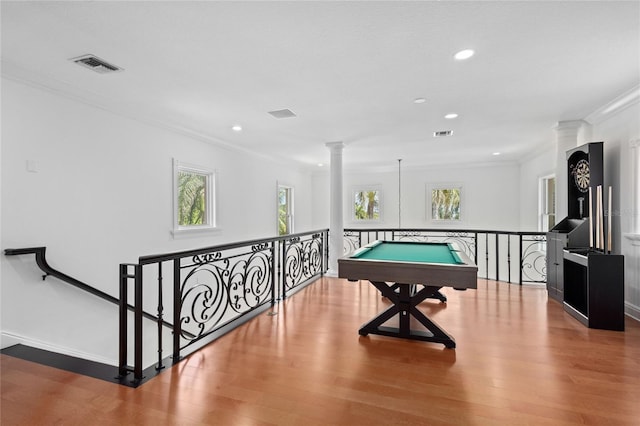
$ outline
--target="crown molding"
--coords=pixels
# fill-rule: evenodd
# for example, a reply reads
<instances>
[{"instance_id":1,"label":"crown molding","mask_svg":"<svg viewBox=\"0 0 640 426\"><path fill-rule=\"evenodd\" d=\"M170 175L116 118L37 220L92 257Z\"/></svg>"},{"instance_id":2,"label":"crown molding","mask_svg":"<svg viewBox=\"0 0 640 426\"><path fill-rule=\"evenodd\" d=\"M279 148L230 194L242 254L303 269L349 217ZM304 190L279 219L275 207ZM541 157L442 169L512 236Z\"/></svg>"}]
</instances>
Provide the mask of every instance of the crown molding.
<instances>
[{"instance_id":1,"label":"crown molding","mask_svg":"<svg viewBox=\"0 0 640 426\"><path fill-rule=\"evenodd\" d=\"M294 160L289 161L261 152L251 150L216 138L168 121L148 115L144 115L132 110L123 110L113 106L113 101L94 93L82 92L63 81L44 76L27 70L2 60L1 67L2 78L67 99L149 126L161 129L227 150L241 153L291 167L292 161L296 166L298 171L305 173L312 171L312 167L308 165L299 163Z\"/></svg>"},{"instance_id":2,"label":"crown molding","mask_svg":"<svg viewBox=\"0 0 640 426\"><path fill-rule=\"evenodd\" d=\"M592 124L597 124L602 122L619 113L630 106L640 103L640 84L634 87L618 96L609 102L588 115L584 120Z\"/></svg>"}]
</instances>

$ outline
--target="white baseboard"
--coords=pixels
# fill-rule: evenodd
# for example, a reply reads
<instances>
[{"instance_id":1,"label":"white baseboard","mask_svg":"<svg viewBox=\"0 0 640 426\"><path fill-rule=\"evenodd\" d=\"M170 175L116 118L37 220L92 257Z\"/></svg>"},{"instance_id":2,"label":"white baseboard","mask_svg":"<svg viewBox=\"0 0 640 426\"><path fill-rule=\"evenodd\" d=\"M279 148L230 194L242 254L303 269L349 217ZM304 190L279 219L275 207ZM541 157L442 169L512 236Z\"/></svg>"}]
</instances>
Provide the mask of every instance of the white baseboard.
<instances>
[{"instance_id":1,"label":"white baseboard","mask_svg":"<svg viewBox=\"0 0 640 426\"><path fill-rule=\"evenodd\" d=\"M625 314L634 319L638 321L640 321L640 307L632 304L628 302L625 302Z\"/></svg>"},{"instance_id":2,"label":"white baseboard","mask_svg":"<svg viewBox=\"0 0 640 426\"><path fill-rule=\"evenodd\" d=\"M0 335L0 345L2 349L17 344L21 344L27 346L52 352L70 356L87 360L109 365L117 366L118 362L114 360L83 352L70 348L64 347L11 333L3 331Z\"/></svg>"}]
</instances>

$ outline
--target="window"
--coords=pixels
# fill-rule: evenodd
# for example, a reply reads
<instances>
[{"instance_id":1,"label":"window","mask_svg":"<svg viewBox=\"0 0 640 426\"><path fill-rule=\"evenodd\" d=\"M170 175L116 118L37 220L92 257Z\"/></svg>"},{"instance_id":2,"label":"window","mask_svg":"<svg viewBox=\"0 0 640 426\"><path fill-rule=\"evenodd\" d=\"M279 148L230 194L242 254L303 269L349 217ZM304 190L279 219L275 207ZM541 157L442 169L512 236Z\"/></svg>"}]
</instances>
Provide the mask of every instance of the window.
<instances>
[{"instance_id":1,"label":"window","mask_svg":"<svg viewBox=\"0 0 640 426\"><path fill-rule=\"evenodd\" d=\"M381 191L370 187L366 189L358 189L353 191L353 219L356 221L379 221L381 218Z\"/></svg>"},{"instance_id":2,"label":"window","mask_svg":"<svg viewBox=\"0 0 640 426\"><path fill-rule=\"evenodd\" d=\"M294 188L282 185L278 185L278 236L287 235L293 233L293 189Z\"/></svg>"},{"instance_id":3,"label":"window","mask_svg":"<svg viewBox=\"0 0 640 426\"><path fill-rule=\"evenodd\" d=\"M173 227L174 233L214 230L216 226L215 219L215 176L214 172L202 167L180 162L174 159L174 223Z\"/></svg>"},{"instance_id":4,"label":"window","mask_svg":"<svg viewBox=\"0 0 640 426\"><path fill-rule=\"evenodd\" d=\"M555 175L550 175L539 179L539 221L538 228L540 232L545 232L552 228L556 222L555 211L556 207L555 204Z\"/></svg>"},{"instance_id":5,"label":"window","mask_svg":"<svg viewBox=\"0 0 640 426\"><path fill-rule=\"evenodd\" d=\"M462 193L462 185L427 185L427 202L431 220L436 221L461 221Z\"/></svg>"}]
</instances>

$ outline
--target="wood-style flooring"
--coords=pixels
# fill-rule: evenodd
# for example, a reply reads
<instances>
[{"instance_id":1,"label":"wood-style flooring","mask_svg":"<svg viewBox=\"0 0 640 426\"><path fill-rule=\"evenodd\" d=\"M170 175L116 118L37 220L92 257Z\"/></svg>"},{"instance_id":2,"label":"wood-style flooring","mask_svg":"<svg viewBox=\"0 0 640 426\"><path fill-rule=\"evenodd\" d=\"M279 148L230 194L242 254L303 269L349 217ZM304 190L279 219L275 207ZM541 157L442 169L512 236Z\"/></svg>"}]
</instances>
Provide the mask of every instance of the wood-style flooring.
<instances>
[{"instance_id":1,"label":"wood-style flooring","mask_svg":"<svg viewBox=\"0 0 640 426\"><path fill-rule=\"evenodd\" d=\"M640 425L640 323L627 317L625 332L588 329L564 312L561 305L547 299L546 289L479 280L478 289L461 292L446 287L447 304L427 299L419 308L457 340L456 350L437 344L371 335L360 338L357 329L389 304L370 284L324 277L277 306L277 316L262 314L138 388L131 388L1 355L1 426L18 425L482 425Z\"/></svg>"}]
</instances>

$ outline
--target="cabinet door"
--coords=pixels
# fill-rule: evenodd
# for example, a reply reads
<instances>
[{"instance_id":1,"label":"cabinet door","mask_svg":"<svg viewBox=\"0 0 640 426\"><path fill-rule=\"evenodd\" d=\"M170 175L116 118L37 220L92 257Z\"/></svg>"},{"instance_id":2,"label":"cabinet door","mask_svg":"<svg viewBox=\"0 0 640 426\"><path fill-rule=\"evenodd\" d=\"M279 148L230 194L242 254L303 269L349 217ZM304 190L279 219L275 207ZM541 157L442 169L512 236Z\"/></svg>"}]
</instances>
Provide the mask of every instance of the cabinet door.
<instances>
[{"instance_id":1,"label":"cabinet door","mask_svg":"<svg viewBox=\"0 0 640 426\"><path fill-rule=\"evenodd\" d=\"M547 263L546 267L547 269L547 289L550 295L555 295L556 287L556 262L557 264L556 255L556 244L553 238L553 234L549 233L551 234L547 234L547 255L546 259Z\"/></svg>"},{"instance_id":2,"label":"cabinet door","mask_svg":"<svg viewBox=\"0 0 640 426\"><path fill-rule=\"evenodd\" d=\"M556 290L557 300L564 302L564 257L563 250L566 246L566 236L562 239L556 240L556 264L556 284L555 282Z\"/></svg>"}]
</instances>

